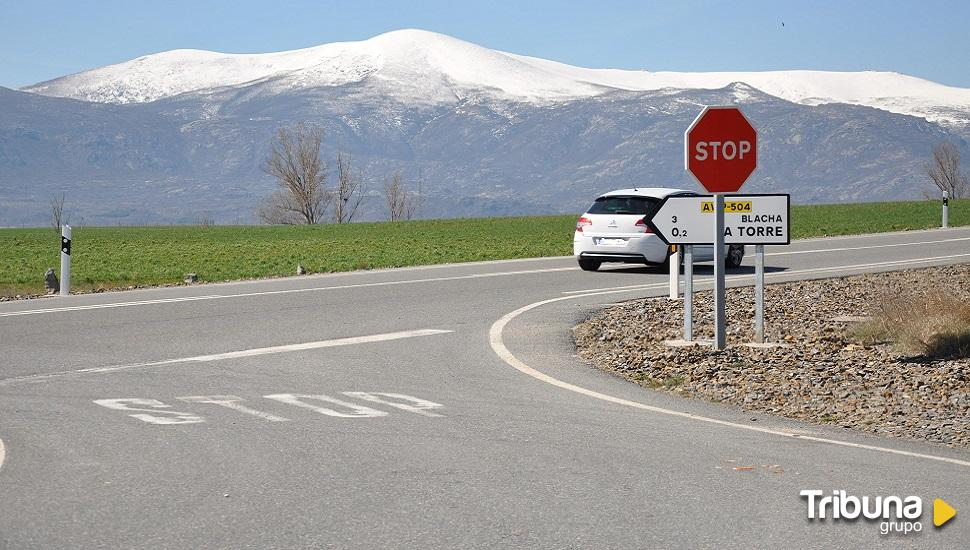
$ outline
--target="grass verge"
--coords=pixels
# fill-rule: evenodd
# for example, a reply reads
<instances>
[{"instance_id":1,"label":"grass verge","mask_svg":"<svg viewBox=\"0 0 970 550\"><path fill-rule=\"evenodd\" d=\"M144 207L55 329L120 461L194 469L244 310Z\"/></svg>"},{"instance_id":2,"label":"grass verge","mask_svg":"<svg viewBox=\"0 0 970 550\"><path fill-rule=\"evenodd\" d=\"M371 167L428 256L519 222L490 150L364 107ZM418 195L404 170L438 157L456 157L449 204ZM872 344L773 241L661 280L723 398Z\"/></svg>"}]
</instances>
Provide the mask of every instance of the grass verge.
<instances>
[{"instance_id":1,"label":"grass verge","mask_svg":"<svg viewBox=\"0 0 970 550\"><path fill-rule=\"evenodd\" d=\"M72 288L79 291L124 287L180 283L185 273L197 273L201 281L218 281L292 275L299 263L312 273L473 261L566 255L571 254L571 241L576 215L561 216L443 220L311 226L184 226L75 228ZM792 207L792 234L794 238L879 232L937 227L940 220L940 205L937 201L798 206ZM59 268L59 237L52 229L0 229L0 296L39 294L43 289L43 273L48 267ZM970 201L952 201L950 216L952 225L970 225Z\"/></svg>"}]
</instances>

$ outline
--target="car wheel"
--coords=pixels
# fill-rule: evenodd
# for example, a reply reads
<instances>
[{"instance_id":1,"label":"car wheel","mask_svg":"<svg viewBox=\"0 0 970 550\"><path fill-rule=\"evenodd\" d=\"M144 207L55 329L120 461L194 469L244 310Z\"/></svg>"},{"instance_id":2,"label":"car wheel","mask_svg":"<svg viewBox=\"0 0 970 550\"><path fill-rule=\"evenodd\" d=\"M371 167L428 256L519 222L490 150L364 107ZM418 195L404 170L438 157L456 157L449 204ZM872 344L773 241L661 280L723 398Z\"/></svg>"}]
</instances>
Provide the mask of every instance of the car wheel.
<instances>
[{"instance_id":1,"label":"car wheel","mask_svg":"<svg viewBox=\"0 0 970 550\"><path fill-rule=\"evenodd\" d=\"M730 245L725 260L725 265L730 268L736 268L741 265L744 255L744 249L743 245Z\"/></svg>"},{"instance_id":2,"label":"car wheel","mask_svg":"<svg viewBox=\"0 0 970 550\"><path fill-rule=\"evenodd\" d=\"M582 270L587 271L597 271L601 264L601 262L596 260L584 259L579 259L578 262Z\"/></svg>"}]
</instances>

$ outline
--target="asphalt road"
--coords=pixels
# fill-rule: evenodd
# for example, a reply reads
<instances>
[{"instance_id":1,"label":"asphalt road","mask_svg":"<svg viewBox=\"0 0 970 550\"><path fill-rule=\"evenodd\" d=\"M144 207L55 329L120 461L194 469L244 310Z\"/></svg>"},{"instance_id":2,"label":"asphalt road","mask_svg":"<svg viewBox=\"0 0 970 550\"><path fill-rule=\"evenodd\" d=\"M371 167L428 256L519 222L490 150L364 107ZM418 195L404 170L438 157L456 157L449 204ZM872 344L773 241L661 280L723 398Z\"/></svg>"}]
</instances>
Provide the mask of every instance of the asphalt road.
<instances>
[{"instance_id":1,"label":"asphalt road","mask_svg":"<svg viewBox=\"0 0 970 550\"><path fill-rule=\"evenodd\" d=\"M958 516L941 530L932 526L932 500L937 497L970 514L970 452L774 418L645 390L587 366L574 357L569 328L603 304L666 293L666 274L630 267L582 273L570 257L390 270L0 303L0 548L716 548L968 548L970 521ZM769 282L970 261L970 228L802 241L768 249ZM801 489L844 490L853 495L919 495L924 502L920 533L880 535L880 521L809 521ZM730 283L750 283L751 255Z\"/></svg>"}]
</instances>

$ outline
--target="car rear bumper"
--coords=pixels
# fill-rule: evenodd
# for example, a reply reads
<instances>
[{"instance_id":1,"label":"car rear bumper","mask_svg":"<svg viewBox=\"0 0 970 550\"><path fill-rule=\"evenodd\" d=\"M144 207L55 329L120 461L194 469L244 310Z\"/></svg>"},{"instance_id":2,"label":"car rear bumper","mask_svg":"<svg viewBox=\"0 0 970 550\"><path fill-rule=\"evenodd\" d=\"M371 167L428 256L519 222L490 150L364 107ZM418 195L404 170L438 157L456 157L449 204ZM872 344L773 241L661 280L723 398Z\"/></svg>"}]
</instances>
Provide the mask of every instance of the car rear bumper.
<instances>
[{"instance_id":1,"label":"car rear bumper","mask_svg":"<svg viewBox=\"0 0 970 550\"><path fill-rule=\"evenodd\" d=\"M574 236L574 257L593 259L603 262L639 263L652 264L661 264L665 262L669 253L669 247L655 235L650 234L630 235L622 235L627 241L625 246L598 246L594 240L601 235L585 235L577 232ZM601 237L612 238L618 237L615 235L604 235Z\"/></svg>"}]
</instances>

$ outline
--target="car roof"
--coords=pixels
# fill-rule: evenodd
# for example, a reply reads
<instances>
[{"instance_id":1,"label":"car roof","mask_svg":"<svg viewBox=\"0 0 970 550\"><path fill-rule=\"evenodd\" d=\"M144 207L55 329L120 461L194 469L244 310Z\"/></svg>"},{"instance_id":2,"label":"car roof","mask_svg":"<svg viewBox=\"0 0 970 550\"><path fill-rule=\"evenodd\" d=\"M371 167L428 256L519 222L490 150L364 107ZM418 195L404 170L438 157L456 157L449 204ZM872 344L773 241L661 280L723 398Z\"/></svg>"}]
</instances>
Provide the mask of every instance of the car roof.
<instances>
[{"instance_id":1,"label":"car roof","mask_svg":"<svg viewBox=\"0 0 970 550\"><path fill-rule=\"evenodd\" d=\"M600 195L600 197L619 196L638 196L658 198L663 198L672 194L685 193L689 193L692 191L681 189L657 187L640 187L638 188L633 188L614 190Z\"/></svg>"}]
</instances>

